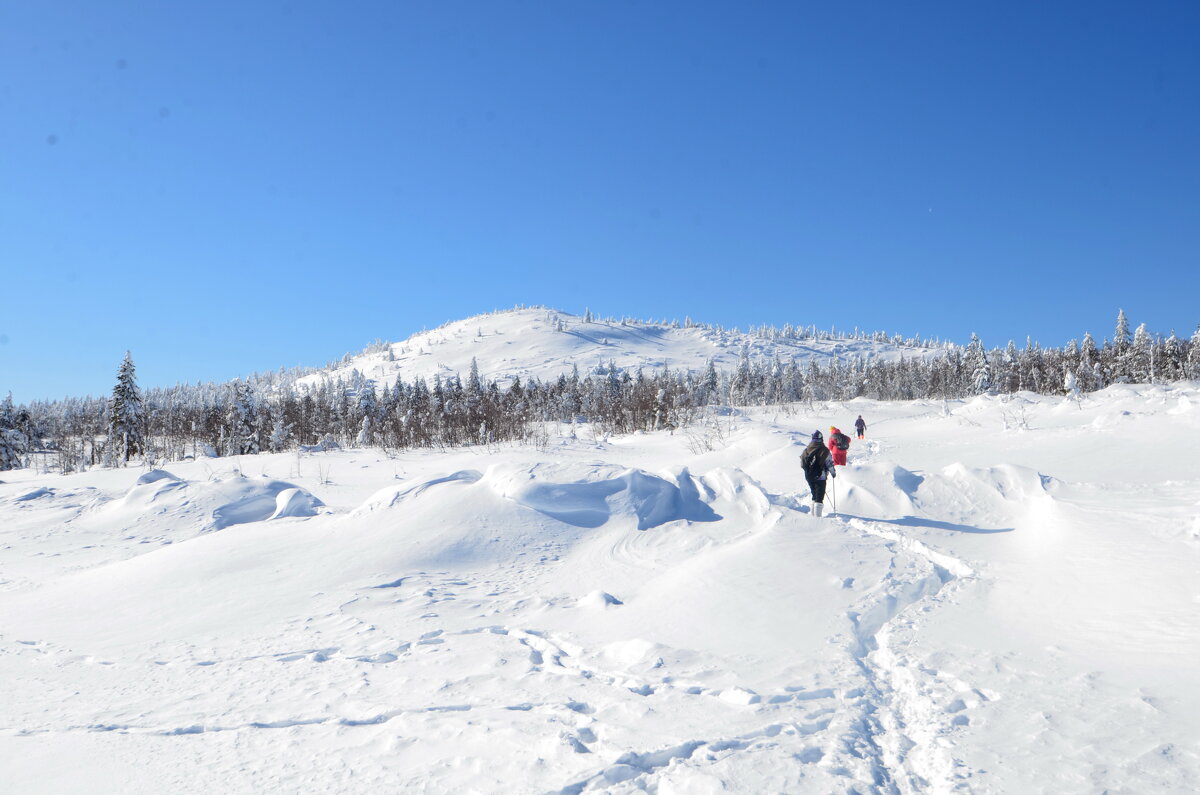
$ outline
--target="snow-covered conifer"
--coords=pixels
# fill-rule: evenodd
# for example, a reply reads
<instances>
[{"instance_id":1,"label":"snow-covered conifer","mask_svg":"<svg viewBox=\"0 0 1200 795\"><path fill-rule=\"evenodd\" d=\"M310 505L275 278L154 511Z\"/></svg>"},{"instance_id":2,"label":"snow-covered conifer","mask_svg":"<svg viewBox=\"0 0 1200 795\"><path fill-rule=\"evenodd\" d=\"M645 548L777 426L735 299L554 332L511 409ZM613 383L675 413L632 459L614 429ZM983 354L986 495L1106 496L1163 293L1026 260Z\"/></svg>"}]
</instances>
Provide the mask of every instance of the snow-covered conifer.
<instances>
[{"instance_id":1,"label":"snow-covered conifer","mask_svg":"<svg viewBox=\"0 0 1200 795\"><path fill-rule=\"evenodd\" d=\"M256 424L257 400L252 387L249 383L236 380L230 385L225 421L225 447L227 455L257 454L260 450Z\"/></svg>"},{"instance_id":2,"label":"snow-covered conifer","mask_svg":"<svg viewBox=\"0 0 1200 795\"><path fill-rule=\"evenodd\" d=\"M280 452L287 449L291 438L293 425L285 420L283 401L271 403L270 408L271 429L269 440L271 452Z\"/></svg>"},{"instance_id":3,"label":"snow-covered conifer","mask_svg":"<svg viewBox=\"0 0 1200 795\"><path fill-rule=\"evenodd\" d=\"M749 405L751 401L751 394L753 390L753 374L750 361L749 346L744 344L741 351L737 368L732 378L730 401L735 405Z\"/></svg>"},{"instance_id":4,"label":"snow-covered conifer","mask_svg":"<svg viewBox=\"0 0 1200 795\"><path fill-rule=\"evenodd\" d=\"M1200 379L1200 325L1199 323L1189 342L1190 350L1188 351L1186 377L1193 380Z\"/></svg>"},{"instance_id":5,"label":"snow-covered conifer","mask_svg":"<svg viewBox=\"0 0 1200 795\"><path fill-rule=\"evenodd\" d=\"M0 404L0 471L15 469L22 466L22 458L27 448L27 440L24 433L18 428L17 416L10 392Z\"/></svg>"},{"instance_id":6,"label":"snow-covered conifer","mask_svg":"<svg viewBox=\"0 0 1200 795\"><path fill-rule=\"evenodd\" d=\"M1138 326L1127 352L1128 363L1126 370L1131 380L1136 383L1149 383L1154 380L1153 351L1153 341L1144 322Z\"/></svg>"},{"instance_id":7,"label":"snow-covered conifer","mask_svg":"<svg viewBox=\"0 0 1200 795\"><path fill-rule=\"evenodd\" d=\"M1131 337L1129 323L1123 309L1120 309L1118 315L1115 328L1113 343L1116 353L1120 356L1125 354L1131 342Z\"/></svg>"},{"instance_id":8,"label":"snow-covered conifer","mask_svg":"<svg viewBox=\"0 0 1200 795\"><path fill-rule=\"evenodd\" d=\"M992 383L991 370L983 344L977 334L972 333L971 338L964 355L963 369L970 379L971 389L977 394L981 394L990 390Z\"/></svg>"},{"instance_id":9,"label":"snow-covered conifer","mask_svg":"<svg viewBox=\"0 0 1200 795\"><path fill-rule=\"evenodd\" d=\"M108 439L109 453L114 464L124 465L129 459L145 451L147 422L144 402L136 381L136 374L131 355L128 350L118 372L117 381L108 405Z\"/></svg>"}]
</instances>

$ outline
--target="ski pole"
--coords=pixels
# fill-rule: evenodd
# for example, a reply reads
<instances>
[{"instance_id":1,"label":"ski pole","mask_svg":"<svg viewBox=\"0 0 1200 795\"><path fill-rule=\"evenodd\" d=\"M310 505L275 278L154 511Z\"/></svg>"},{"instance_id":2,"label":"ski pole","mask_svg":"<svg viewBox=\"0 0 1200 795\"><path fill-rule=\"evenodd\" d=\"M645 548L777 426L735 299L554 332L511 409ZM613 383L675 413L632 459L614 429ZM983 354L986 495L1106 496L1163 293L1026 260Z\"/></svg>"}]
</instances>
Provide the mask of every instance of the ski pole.
<instances>
[{"instance_id":1,"label":"ski pole","mask_svg":"<svg viewBox=\"0 0 1200 795\"><path fill-rule=\"evenodd\" d=\"M832 514L836 515L837 511L836 504L836 477L830 479L830 494Z\"/></svg>"}]
</instances>

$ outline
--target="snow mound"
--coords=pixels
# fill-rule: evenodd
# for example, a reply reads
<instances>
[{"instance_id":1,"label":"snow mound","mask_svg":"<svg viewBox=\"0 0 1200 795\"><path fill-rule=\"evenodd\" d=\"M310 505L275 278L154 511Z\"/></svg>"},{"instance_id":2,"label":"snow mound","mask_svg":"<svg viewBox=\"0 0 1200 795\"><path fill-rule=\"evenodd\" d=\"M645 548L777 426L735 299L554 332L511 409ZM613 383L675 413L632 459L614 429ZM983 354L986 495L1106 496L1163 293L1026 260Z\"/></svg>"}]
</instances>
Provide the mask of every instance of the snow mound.
<instances>
[{"instance_id":1,"label":"snow mound","mask_svg":"<svg viewBox=\"0 0 1200 795\"><path fill-rule=\"evenodd\" d=\"M926 513L933 511L945 519L955 519L959 523L943 522L938 525L953 530L975 533L991 533L1013 529L1019 518L1036 505L1055 500L1053 494L1059 488L1059 482L1028 467L1006 464L988 467L969 467L961 463L954 463L943 468L940 473L928 475L921 483L915 503L924 507Z\"/></svg>"},{"instance_id":2,"label":"snow mound","mask_svg":"<svg viewBox=\"0 0 1200 795\"><path fill-rule=\"evenodd\" d=\"M26 502L36 500L45 497L49 497L54 495L54 489L42 487L29 492L15 498L13 502Z\"/></svg>"},{"instance_id":3,"label":"snow mound","mask_svg":"<svg viewBox=\"0 0 1200 795\"><path fill-rule=\"evenodd\" d=\"M710 501L721 500L740 505L748 514L761 518L767 514L772 504L771 497L757 481L741 469L736 468L722 467L707 473L700 478L700 486L705 489L706 495ZM679 475L680 481L692 484L692 480L685 468Z\"/></svg>"},{"instance_id":4,"label":"snow mound","mask_svg":"<svg viewBox=\"0 0 1200 795\"><path fill-rule=\"evenodd\" d=\"M618 668L628 669L647 664L653 665L665 654L669 654L671 649L661 644L642 638L632 638L607 644L601 648L598 656L608 664Z\"/></svg>"},{"instance_id":5,"label":"snow mound","mask_svg":"<svg viewBox=\"0 0 1200 795\"><path fill-rule=\"evenodd\" d=\"M170 473L164 470L158 469L153 469L140 476L137 480L135 485L142 485L149 484L164 480L176 481L180 481L181 479Z\"/></svg>"},{"instance_id":6,"label":"snow mound","mask_svg":"<svg viewBox=\"0 0 1200 795\"><path fill-rule=\"evenodd\" d=\"M475 470L460 470L445 476L423 481L414 485L390 486L379 490L373 494L352 512L350 516L358 516L395 507L409 500L419 497L432 487L450 483L466 485L477 483L483 475Z\"/></svg>"},{"instance_id":7,"label":"snow mound","mask_svg":"<svg viewBox=\"0 0 1200 795\"><path fill-rule=\"evenodd\" d=\"M153 539L177 541L192 535L235 525L286 517L313 516L323 503L309 492L288 482L268 479L252 479L241 476L210 481L187 481L163 470L152 470L140 475L124 495L107 503L81 520L81 525L93 530L124 530L130 533L145 532Z\"/></svg>"},{"instance_id":8,"label":"snow mound","mask_svg":"<svg viewBox=\"0 0 1200 795\"><path fill-rule=\"evenodd\" d=\"M121 499L114 501L108 508L113 511L130 510L137 512L148 510L165 495L179 492L188 486L186 482L163 470L156 469L141 475Z\"/></svg>"},{"instance_id":9,"label":"snow mound","mask_svg":"<svg viewBox=\"0 0 1200 795\"><path fill-rule=\"evenodd\" d=\"M981 499L997 496L1004 500L1024 501L1032 498L1044 496L1055 484L1055 480L1027 467L1007 464L981 468L970 468L958 462L943 468L941 475L961 485L970 493Z\"/></svg>"},{"instance_id":10,"label":"snow mound","mask_svg":"<svg viewBox=\"0 0 1200 795\"><path fill-rule=\"evenodd\" d=\"M321 501L299 487L293 487L282 490L278 493L275 500L275 511L268 519L275 519L289 517L308 517L317 515L316 508L324 505Z\"/></svg>"},{"instance_id":11,"label":"snow mound","mask_svg":"<svg viewBox=\"0 0 1200 795\"><path fill-rule=\"evenodd\" d=\"M291 483L276 480L254 481L245 477L210 485L211 495L226 501L212 511L213 527L219 530L235 525L268 520L285 516L315 516L315 507L324 505L319 499Z\"/></svg>"},{"instance_id":12,"label":"snow mound","mask_svg":"<svg viewBox=\"0 0 1200 795\"><path fill-rule=\"evenodd\" d=\"M589 609L597 609L601 610L625 604L610 593L600 590L594 590L579 599L576 603L577 607Z\"/></svg>"},{"instance_id":13,"label":"snow mound","mask_svg":"<svg viewBox=\"0 0 1200 795\"><path fill-rule=\"evenodd\" d=\"M534 479L532 472L497 475L490 480L500 495L536 512L570 525L583 528L595 528L605 524L613 515L631 515L635 517L637 529L645 530L678 520L705 522L717 521L721 518L701 498L698 488L684 469L673 482L640 470L629 469L607 477L608 470L594 471L595 479L564 482Z\"/></svg>"},{"instance_id":14,"label":"snow mound","mask_svg":"<svg viewBox=\"0 0 1200 795\"><path fill-rule=\"evenodd\" d=\"M762 699L759 695L750 690L739 687L735 687L724 690L719 694L719 698L723 701L740 706L747 706L760 703Z\"/></svg>"},{"instance_id":15,"label":"snow mound","mask_svg":"<svg viewBox=\"0 0 1200 795\"><path fill-rule=\"evenodd\" d=\"M901 466L887 462L878 462L858 465L841 469L832 486L836 491L839 510L869 516L893 516L911 514L915 508L915 497L925 478Z\"/></svg>"}]
</instances>

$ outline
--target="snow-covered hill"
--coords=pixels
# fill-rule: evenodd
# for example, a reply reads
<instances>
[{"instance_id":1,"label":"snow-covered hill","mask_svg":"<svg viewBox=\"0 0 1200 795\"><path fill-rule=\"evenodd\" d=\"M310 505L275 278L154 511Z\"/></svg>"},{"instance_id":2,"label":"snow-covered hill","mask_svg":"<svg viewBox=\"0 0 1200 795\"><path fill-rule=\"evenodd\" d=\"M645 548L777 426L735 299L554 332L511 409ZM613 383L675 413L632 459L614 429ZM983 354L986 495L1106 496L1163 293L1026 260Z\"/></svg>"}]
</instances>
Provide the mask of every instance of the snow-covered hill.
<instances>
[{"instance_id":1,"label":"snow-covered hill","mask_svg":"<svg viewBox=\"0 0 1200 795\"><path fill-rule=\"evenodd\" d=\"M66 476L6 471L0 493L0 781L9 792L302 792L1015 793L1200 792L1200 458L1200 385L1110 387L1079 402L1023 394L958 402L850 403L735 413L703 452L681 431L616 438L552 435L544 445L408 452L394 457L370 450L177 462L155 471L101 470ZM811 514L797 456L813 429L850 425L859 413L869 425L835 482L836 516Z\"/></svg>"},{"instance_id":2,"label":"snow-covered hill","mask_svg":"<svg viewBox=\"0 0 1200 795\"><path fill-rule=\"evenodd\" d=\"M753 361L797 360L803 365L812 357L825 367L833 357L845 362L861 357L867 361L891 361L903 355L912 358L935 355L940 349L872 339L836 338L825 332L783 329L772 335L723 329L711 326L588 319L551 309L521 308L472 317L416 334L401 343L380 343L300 381L307 385L325 378L350 382L354 371L379 385L390 384L399 376L407 382L420 376L431 382L434 376L467 375L473 358L485 380L512 378L552 380L578 366L581 375L613 364L622 369L662 369L701 371L711 359L718 369L733 370L745 348Z\"/></svg>"}]
</instances>

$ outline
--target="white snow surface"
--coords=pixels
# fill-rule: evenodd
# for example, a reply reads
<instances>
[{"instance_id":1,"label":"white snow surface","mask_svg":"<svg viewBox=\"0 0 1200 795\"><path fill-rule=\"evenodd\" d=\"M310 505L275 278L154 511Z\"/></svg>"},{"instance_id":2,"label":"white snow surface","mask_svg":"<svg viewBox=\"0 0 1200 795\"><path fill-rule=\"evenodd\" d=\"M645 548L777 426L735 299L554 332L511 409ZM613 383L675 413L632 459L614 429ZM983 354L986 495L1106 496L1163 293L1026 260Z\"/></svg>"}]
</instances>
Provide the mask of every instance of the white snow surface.
<instances>
[{"instance_id":1,"label":"white snow surface","mask_svg":"<svg viewBox=\"0 0 1200 795\"><path fill-rule=\"evenodd\" d=\"M769 338L759 334L707 326L677 327L669 323L629 322L597 319L586 323L580 316L546 308L520 308L471 317L418 333L402 342L388 343L371 352L354 355L334 366L299 379L300 385L314 385L324 379L349 381L354 370L380 386L392 384L398 376L408 383L419 376L432 383L434 376L467 378L473 357L484 380L520 378L550 381L578 366L581 377L612 365L630 372L640 367L651 373L667 366L676 371L702 371L710 358L718 369L733 372L744 348L753 362L797 361L804 367L811 358L825 368L833 358L845 363L860 356L867 361L894 361L903 356L909 359L941 355L941 348L909 347L874 340ZM565 330L556 330L560 322Z\"/></svg>"},{"instance_id":2,"label":"white snow surface","mask_svg":"<svg viewBox=\"0 0 1200 795\"><path fill-rule=\"evenodd\" d=\"M552 427L549 444L384 454L368 449L169 463L163 471L102 470L63 476L16 470L0 476L0 783L5 792L37 792L838 793L1188 793L1200 791L1200 383L1165 386L1116 386L1077 402L1025 394L951 402L814 404L735 413L724 446L699 455L683 431L604 438ZM849 428L859 413L868 421L867 440L854 442L823 519L813 516L797 458L813 429Z\"/></svg>"}]
</instances>

